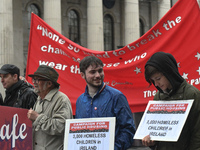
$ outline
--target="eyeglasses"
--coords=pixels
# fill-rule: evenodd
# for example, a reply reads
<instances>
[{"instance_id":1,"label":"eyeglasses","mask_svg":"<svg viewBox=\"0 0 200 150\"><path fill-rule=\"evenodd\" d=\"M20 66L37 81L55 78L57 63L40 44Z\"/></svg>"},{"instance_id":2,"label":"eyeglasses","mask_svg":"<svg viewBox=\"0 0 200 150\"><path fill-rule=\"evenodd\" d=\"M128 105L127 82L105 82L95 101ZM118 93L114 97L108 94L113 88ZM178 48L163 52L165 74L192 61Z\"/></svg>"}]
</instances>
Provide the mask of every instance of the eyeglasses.
<instances>
[{"instance_id":1,"label":"eyeglasses","mask_svg":"<svg viewBox=\"0 0 200 150\"><path fill-rule=\"evenodd\" d=\"M50 81L47 79L42 79L32 78L32 82L35 83L39 83L39 81Z\"/></svg>"}]
</instances>

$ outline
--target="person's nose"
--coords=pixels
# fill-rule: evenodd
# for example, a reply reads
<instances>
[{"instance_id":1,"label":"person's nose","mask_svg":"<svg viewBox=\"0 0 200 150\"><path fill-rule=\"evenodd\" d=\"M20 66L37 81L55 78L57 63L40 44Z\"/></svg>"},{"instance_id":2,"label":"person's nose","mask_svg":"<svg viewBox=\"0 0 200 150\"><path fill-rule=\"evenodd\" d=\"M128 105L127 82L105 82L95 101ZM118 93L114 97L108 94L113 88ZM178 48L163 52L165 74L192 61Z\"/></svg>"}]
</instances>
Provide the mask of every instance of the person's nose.
<instances>
[{"instance_id":1,"label":"person's nose","mask_svg":"<svg viewBox=\"0 0 200 150\"><path fill-rule=\"evenodd\" d=\"M158 81L154 81L155 86L159 86L159 82Z\"/></svg>"},{"instance_id":2,"label":"person's nose","mask_svg":"<svg viewBox=\"0 0 200 150\"><path fill-rule=\"evenodd\" d=\"M99 72L96 72L95 75L95 77L100 77L101 76Z\"/></svg>"}]
</instances>

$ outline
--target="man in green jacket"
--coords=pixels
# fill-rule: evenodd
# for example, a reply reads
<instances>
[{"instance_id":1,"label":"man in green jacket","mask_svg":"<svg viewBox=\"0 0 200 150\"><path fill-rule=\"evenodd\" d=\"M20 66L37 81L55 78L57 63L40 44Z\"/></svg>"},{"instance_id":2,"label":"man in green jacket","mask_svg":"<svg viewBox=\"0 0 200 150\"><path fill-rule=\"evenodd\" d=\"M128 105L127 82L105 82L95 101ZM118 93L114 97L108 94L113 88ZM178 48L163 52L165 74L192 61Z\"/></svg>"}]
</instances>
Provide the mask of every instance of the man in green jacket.
<instances>
[{"instance_id":1,"label":"man in green jacket","mask_svg":"<svg viewBox=\"0 0 200 150\"><path fill-rule=\"evenodd\" d=\"M153 149L158 150L200 150L200 91L196 88L188 83L183 79L178 70L177 63L175 59L171 54L162 52L158 52L153 54L147 62L145 66L145 79L150 85L153 84L158 90L153 100L185 100L194 99L194 101L191 109L187 119L185 123L179 138L177 142L171 142L165 141L156 142L151 140L149 135L145 136L142 141L143 145L149 146Z\"/></svg>"},{"instance_id":2,"label":"man in green jacket","mask_svg":"<svg viewBox=\"0 0 200 150\"><path fill-rule=\"evenodd\" d=\"M34 85L35 91L38 95L38 98L33 108L28 111L28 117L33 123L33 150L40 150L44 149L49 150L63 150L64 135L65 123L66 119L72 119L72 110L70 101L68 97L63 93L59 91L59 83L57 83L58 75L57 71L50 67L45 65L40 65L34 74L32 74L28 75L33 78L32 79Z\"/></svg>"}]
</instances>

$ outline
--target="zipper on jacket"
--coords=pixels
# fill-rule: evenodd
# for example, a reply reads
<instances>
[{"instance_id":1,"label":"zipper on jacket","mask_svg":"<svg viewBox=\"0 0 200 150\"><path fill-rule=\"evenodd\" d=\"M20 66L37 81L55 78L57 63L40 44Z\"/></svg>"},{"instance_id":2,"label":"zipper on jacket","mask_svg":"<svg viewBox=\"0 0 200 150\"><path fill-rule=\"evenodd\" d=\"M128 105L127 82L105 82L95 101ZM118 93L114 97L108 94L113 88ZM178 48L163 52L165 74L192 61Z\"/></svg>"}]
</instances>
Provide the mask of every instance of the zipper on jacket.
<instances>
[{"instance_id":1,"label":"zipper on jacket","mask_svg":"<svg viewBox=\"0 0 200 150\"><path fill-rule=\"evenodd\" d=\"M93 115L93 98L91 98L90 109L90 117L89 117L90 119Z\"/></svg>"},{"instance_id":2,"label":"zipper on jacket","mask_svg":"<svg viewBox=\"0 0 200 150\"><path fill-rule=\"evenodd\" d=\"M107 84L103 83L103 87L101 88L99 92L97 92L93 97L89 96L92 98L91 101L91 106L93 103L93 99L96 95L101 93L104 89L106 85Z\"/></svg>"},{"instance_id":3,"label":"zipper on jacket","mask_svg":"<svg viewBox=\"0 0 200 150\"><path fill-rule=\"evenodd\" d=\"M93 97L91 100L91 106L93 103Z\"/></svg>"}]
</instances>

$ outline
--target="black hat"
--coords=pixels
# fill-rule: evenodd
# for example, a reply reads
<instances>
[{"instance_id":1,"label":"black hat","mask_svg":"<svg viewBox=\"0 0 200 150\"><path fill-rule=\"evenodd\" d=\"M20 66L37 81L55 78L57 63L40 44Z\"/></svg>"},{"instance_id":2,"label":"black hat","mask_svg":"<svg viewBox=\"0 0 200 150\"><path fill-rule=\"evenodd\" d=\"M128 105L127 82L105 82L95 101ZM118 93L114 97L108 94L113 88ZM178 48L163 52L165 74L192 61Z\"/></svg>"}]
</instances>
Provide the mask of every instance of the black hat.
<instances>
[{"instance_id":1,"label":"black hat","mask_svg":"<svg viewBox=\"0 0 200 150\"><path fill-rule=\"evenodd\" d=\"M29 74L28 76L32 77L39 76L37 77L42 77L46 79L48 79L54 83L55 83L57 87L58 86L61 84L57 83L57 82L59 75L56 70L49 66L45 65L40 65L34 74Z\"/></svg>"},{"instance_id":2,"label":"black hat","mask_svg":"<svg viewBox=\"0 0 200 150\"><path fill-rule=\"evenodd\" d=\"M20 69L16 66L11 64L6 64L2 66L0 70L0 74L10 74L8 73L13 74L17 74L19 77L20 73Z\"/></svg>"}]
</instances>

